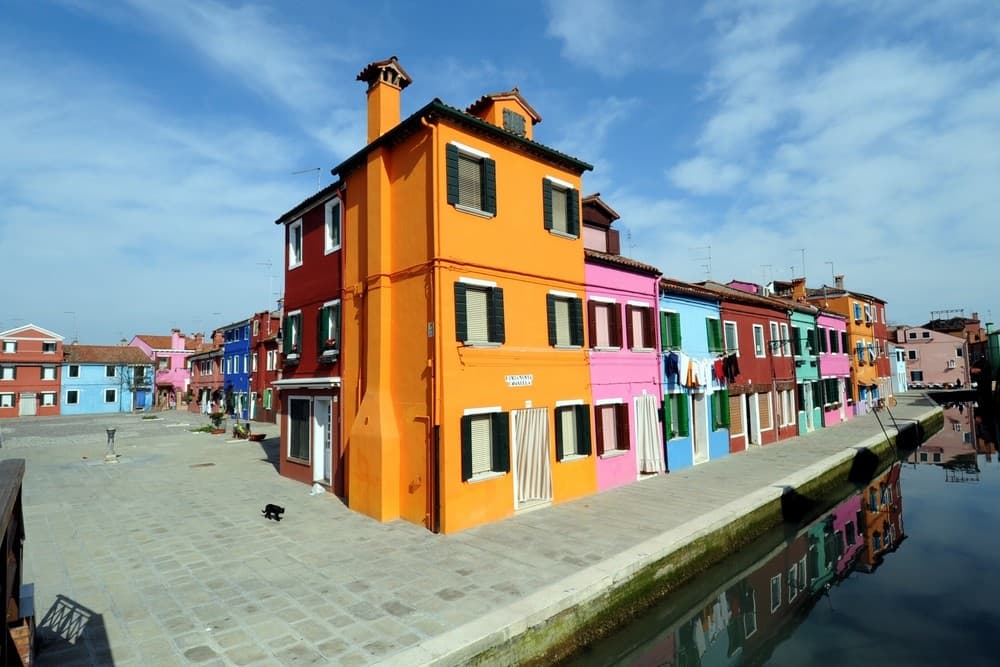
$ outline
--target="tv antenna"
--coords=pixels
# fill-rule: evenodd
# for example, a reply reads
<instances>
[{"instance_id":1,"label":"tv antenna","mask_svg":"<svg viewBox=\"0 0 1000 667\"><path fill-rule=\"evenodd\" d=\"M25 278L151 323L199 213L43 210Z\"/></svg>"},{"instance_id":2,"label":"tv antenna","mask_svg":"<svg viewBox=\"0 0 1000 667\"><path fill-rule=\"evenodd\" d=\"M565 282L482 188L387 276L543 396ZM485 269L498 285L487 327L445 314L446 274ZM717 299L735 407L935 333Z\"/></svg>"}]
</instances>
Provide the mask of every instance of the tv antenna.
<instances>
[{"instance_id":1,"label":"tv antenna","mask_svg":"<svg viewBox=\"0 0 1000 667\"><path fill-rule=\"evenodd\" d=\"M317 193L320 189L321 167L316 167L312 168L309 168L292 172L293 175L297 175L314 171L317 173Z\"/></svg>"},{"instance_id":2,"label":"tv antenna","mask_svg":"<svg viewBox=\"0 0 1000 667\"><path fill-rule=\"evenodd\" d=\"M937 310L931 311L931 320L940 319L944 319L956 314L964 318L964 309L945 309L943 310Z\"/></svg>"},{"instance_id":3,"label":"tv antenna","mask_svg":"<svg viewBox=\"0 0 1000 667\"><path fill-rule=\"evenodd\" d=\"M706 271L707 279L712 280L711 245L703 246L704 247L689 248L689 252L700 251L705 251L706 255L702 257L695 257L694 259L706 262L701 265Z\"/></svg>"}]
</instances>

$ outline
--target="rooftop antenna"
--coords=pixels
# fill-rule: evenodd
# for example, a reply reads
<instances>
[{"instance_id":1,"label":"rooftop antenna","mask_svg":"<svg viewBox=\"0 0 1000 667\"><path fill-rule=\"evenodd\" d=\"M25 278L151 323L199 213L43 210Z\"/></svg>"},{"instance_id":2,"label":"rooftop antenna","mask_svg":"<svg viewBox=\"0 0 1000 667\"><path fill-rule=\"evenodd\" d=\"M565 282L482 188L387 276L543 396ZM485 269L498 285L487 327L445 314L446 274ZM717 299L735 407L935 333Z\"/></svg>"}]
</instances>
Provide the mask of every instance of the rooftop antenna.
<instances>
[{"instance_id":1,"label":"rooftop antenna","mask_svg":"<svg viewBox=\"0 0 1000 667\"><path fill-rule=\"evenodd\" d=\"M806 277L805 256L806 251L805 247L800 249L801 256L802 272L801 276L804 278Z\"/></svg>"},{"instance_id":2,"label":"rooftop antenna","mask_svg":"<svg viewBox=\"0 0 1000 667\"><path fill-rule=\"evenodd\" d=\"M760 264L761 270L761 275L762 285L766 286L770 281L768 280L768 276L771 275L773 280L772 264Z\"/></svg>"},{"instance_id":3,"label":"rooftop antenna","mask_svg":"<svg viewBox=\"0 0 1000 667\"><path fill-rule=\"evenodd\" d=\"M293 175L297 175L314 171L317 172L317 193L320 189L321 167L316 167L312 168L309 168L292 172Z\"/></svg>"},{"instance_id":4,"label":"rooftop antenna","mask_svg":"<svg viewBox=\"0 0 1000 667\"><path fill-rule=\"evenodd\" d=\"M940 319L944 319L953 315L957 314L964 317L964 309L945 309L941 310L937 310L931 311L931 320Z\"/></svg>"},{"instance_id":5,"label":"rooftop antenna","mask_svg":"<svg viewBox=\"0 0 1000 667\"><path fill-rule=\"evenodd\" d=\"M78 333L76 311L64 311L64 314L73 314L74 332L74 337L73 344L78 344Z\"/></svg>"},{"instance_id":6,"label":"rooftop antenna","mask_svg":"<svg viewBox=\"0 0 1000 667\"><path fill-rule=\"evenodd\" d=\"M826 261L824 263L830 266L831 272L832 284L836 282L834 266L834 262L832 261Z\"/></svg>"},{"instance_id":7,"label":"rooftop antenna","mask_svg":"<svg viewBox=\"0 0 1000 667\"><path fill-rule=\"evenodd\" d=\"M692 252L701 250L702 251L706 251L706 256L700 257L695 257L694 259L706 262L700 266L706 269L706 273L708 280L712 280L711 249L711 245L707 246L699 247L688 249Z\"/></svg>"}]
</instances>

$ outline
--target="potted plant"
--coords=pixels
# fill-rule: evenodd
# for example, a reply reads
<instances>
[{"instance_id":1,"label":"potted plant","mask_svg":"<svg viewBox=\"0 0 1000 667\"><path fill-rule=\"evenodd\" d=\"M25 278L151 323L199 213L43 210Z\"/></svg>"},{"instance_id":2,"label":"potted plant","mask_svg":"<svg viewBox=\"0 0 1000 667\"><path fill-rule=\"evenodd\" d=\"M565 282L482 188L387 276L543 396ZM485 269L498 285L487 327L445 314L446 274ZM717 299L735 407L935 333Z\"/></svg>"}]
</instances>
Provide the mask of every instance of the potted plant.
<instances>
[{"instance_id":1,"label":"potted plant","mask_svg":"<svg viewBox=\"0 0 1000 667\"><path fill-rule=\"evenodd\" d=\"M225 433L225 429L222 426L222 422L226 417L225 413L221 411L216 411L209 414L209 418L213 427L211 433L214 434L220 434Z\"/></svg>"}]
</instances>

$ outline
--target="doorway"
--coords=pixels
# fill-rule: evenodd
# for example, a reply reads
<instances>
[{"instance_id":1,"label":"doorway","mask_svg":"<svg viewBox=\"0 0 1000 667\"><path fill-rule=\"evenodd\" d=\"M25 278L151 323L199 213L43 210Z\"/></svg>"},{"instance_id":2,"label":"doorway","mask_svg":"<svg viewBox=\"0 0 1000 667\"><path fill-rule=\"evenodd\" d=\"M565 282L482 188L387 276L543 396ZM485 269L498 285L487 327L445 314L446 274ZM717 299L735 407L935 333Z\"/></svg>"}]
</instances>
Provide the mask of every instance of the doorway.
<instances>
[{"instance_id":1,"label":"doorway","mask_svg":"<svg viewBox=\"0 0 1000 667\"><path fill-rule=\"evenodd\" d=\"M329 397L314 399L313 411L314 415L313 442L313 480L328 485L332 485L333 475L333 468L331 402Z\"/></svg>"},{"instance_id":2,"label":"doorway","mask_svg":"<svg viewBox=\"0 0 1000 667\"><path fill-rule=\"evenodd\" d=\"M810 432L814 430L813 394L813 386L811 382L802 382L803 407L805 420L804 420L806 432Z\"/></svg>"},{"instance_id":3,"label":"doorway","mask_svg":"<svg viewBox=\"0 0 1000 667\"><path fill-rule=\"evenodd\" d=\"M515 501L515 510L552 501L552 487L549 446L548 412L547 408L531 408L512 411L513 430Z\"/></svg>"},{"instance_id":4,"label":"doorway","mask_svg":"<svg viewBox=\"0 0 1000 667\"><path fill-rule=\"evenodd\" d=\"M748 393L744 395L745 399L745 413L747 417L746 429L748 446L752 445L761 446L761 440L759 402L759 395L756 393Z\"/></svg>"},{"instance_id":5,"label":"doorway","mask_svg":"<svg viewBox=\"0 0 1000 667\"><path fill-rule=\"evenodd\" d=\"M34 393L21 393L19 400L19 416L35 416L37 413L37 395Z\"/></svg>"},{"instance_id":6,"label":"doorway","mask_svg":"<svg viewBox=\"0 0 1000 667\"><path fill-rule=\"evenodd\" d=\"M692 393L693 414L692 419L692 434L693 460L694 464L703 463L709 459L708 413L705 393Z\"/></svg>"}]
</instances>

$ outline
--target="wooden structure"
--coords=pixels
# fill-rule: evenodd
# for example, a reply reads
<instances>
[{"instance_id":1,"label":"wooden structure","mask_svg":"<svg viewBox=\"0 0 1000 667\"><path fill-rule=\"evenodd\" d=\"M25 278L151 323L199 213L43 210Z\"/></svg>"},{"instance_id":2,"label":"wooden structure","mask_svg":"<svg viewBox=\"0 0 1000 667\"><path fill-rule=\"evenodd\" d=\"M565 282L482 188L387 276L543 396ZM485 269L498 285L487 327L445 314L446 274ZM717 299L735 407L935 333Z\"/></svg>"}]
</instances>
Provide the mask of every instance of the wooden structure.
<instances>
[{"instance_id":1,"label":"wooden structure","mask_svg":"<svg viewBox=\"0 0 1000 667\"><path fill-rule=\"evenodd\" d=\"M3 597L8 631L0 647L0 665L31 665L33 661L33 650L35 629L33 599L22 599L22 573L24 530L22 503L22 485L25 468L24 458L0 461L0 528L2 564L3 572L0 577L3 587Z\"/></svg>"}]
</instances>

